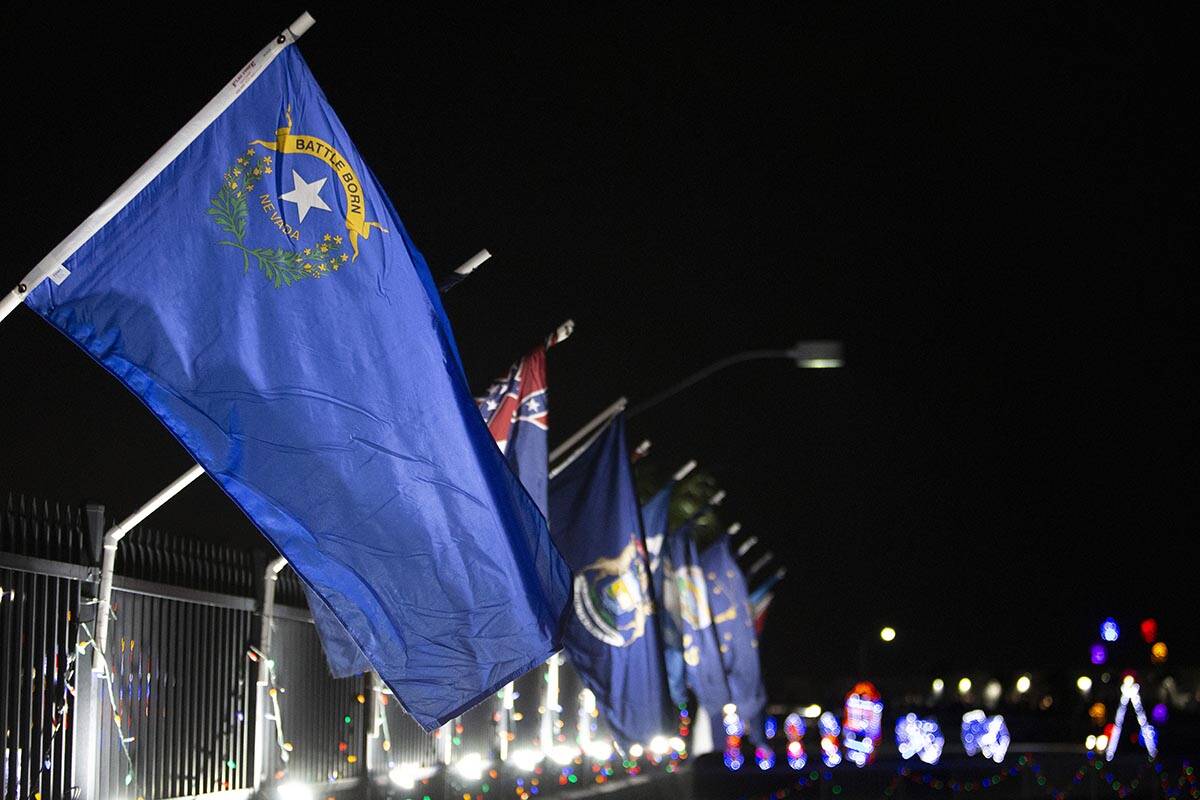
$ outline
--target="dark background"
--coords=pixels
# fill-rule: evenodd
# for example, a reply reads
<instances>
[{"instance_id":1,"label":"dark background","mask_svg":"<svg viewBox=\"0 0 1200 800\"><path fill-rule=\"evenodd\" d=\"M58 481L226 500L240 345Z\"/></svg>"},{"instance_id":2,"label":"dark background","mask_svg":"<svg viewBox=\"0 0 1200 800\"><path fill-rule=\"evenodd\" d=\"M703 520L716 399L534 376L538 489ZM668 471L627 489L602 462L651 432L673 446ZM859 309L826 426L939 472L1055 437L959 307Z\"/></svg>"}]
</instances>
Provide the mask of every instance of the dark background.
<instances>
[{"instance_id":1,"label":"dark background","mask_svg":"<svg viewBox=\"0 0 1200 800\"><path fill-rule=\"evenodd\" d=\"M1050 664L1082 666L1102 616L1115 613L1132 635L1142 615L1157 615L1174 661L1197 662L1197 339L1189 277L1196 266L1197 128L1186 121L1198 85L1188 37L1196 21L1113 6L1012 8L1009 4L806 9L580 8L366 7L309 3L318 23L300 44L316 76L437 274L487 246L497 257L446 299L470 379L479 388L566 317L579 329L549 360L555 442L623 393L635 401L721 356L750 347L785 347L804 337L845 339L847 369L803 372L782 361L740 366L631 422L631 436L655 441L648 464L665 472L693 456L730 492L723 514L767 542L791 571L772 609L762 648L772 693L806 701L853 668L859 641L888 622L901 632L889 655L892 669L1013 671ZM148 157L304 5L166 6L10 10L5 78L3 271L7 289ZM72 503L92 498L125 515L190 465L185 453L129 393L25 308L0 325L0 486ZM152 518L156 528L264 547L266 543L213 484L204 478Z\"/></svg>"}]
</instances>

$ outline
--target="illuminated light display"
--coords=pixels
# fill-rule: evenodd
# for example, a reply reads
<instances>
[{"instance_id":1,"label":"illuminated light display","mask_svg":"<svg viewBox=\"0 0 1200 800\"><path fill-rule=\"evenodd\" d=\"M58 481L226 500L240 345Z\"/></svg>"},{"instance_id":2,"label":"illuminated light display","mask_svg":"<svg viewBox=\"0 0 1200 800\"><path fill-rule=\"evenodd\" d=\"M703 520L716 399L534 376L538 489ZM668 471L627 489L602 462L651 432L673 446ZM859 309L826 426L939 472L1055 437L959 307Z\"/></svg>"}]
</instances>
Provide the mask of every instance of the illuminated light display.
<instances>
[{"instance_id":1,"label":"illuminated light display","mask_svg":"<svg viewBox=\"0 0 1200 800\"><path fill-rule=\"evenodd\" d=\"M1154 722L1161 725L1167 721L1168 717L1168 709L1165 703L1158 703L1152 708L1151 717Z\"/></svg>"},{"instance_id":2,"label":"illuminated light display","mask_svg":"<svg viewBox=\"0 0 1200 800\"><path fill-rule=\"evenodd\" d=\"M1016 685L1016 689L1019 694L1024 694L1028 692L1031 687L1031 678L1027 675L1022 675L1017 680Z\"/></svg>"},{"instance_id":3,"label":"illuminated light display","mask_svg":"<svg viewBox=\"0 0 1200 800\"><path fill-rule=\"evenodd\" d=\"M882 736L883 703L875 686L869 682L859 682L846 697L844 716L842 726L842 745L846 753L846 757L861 768L874 761L877 749Z\"/></svg>"},{"instance_id":4,"label":"illuminated light display","mask_svg":"<svg viewBox=\"0 0 1200 800\"><path fill-rule=\"evenodd\" d=\"M775 755L773 750L769 746L761 745L755 749L755 759L760 770L766 771L772 769L775 764Z\"/></svg>"},{"instance_id":5,"label":"illuminated light display","mask_svg":"<svg viewBox=\"0 0 1200 800\"><path fill-rule=\"evenodd\" d=\"M1143 640L1148 644L1154 643L1157 637L1158 631L1158 622L1153 618L1146 618L1140 624L1140 630Z\"/></svg>"},{"instance_id":6,"label":"illuminated light display","mask_svg":"<svg viewBox=\"0 0 1200 800\"><path fill-rule=\"evenodd\" d=\"M788 765L794 770L799 770L805 767L807 758L802 741L806 731L806 725L804 719L800 714L792 713L785 720L784 730L788 741L786 753L787 752Z\"/></svg>"},{"instance_id":7,"label":"illuminated light display","mask_svg":"<svg viewBox=\"0 0 1200 800\"><path fill-rule=\"evenodd\" d=\"M1154 643L1151 649L1151 659L1153 663L1158 664L1164 663L1167 659L1168 655L1168 649L1165 643L1161 641Z\"/></svg>"},{"instance_id":8,"label":"illuminated light display","mask_svg":"<svg viewBox=\"0 0 1200 800\"><path fill-rule=\"evenodd\" d=\"M764 723L764 733L767 739L773 739L777 733L777 722L774 716L768 716Z\"/></svg>"},{"instance_id":9,"label":"illuminated light display","mask_svg":"<svg viewBox=\"0 0 1200 800\"><path fill-rule=\"evenodd\" d=\"M944 737L936 720L919 718L912 712L897 721L895 729L896 745L902 757L907 760L916 755L922 762L932 765L937 764L944 748Z\"/></svg>"},{"instance_id":10,"label":"illuminated light display","mask_svg":"<svg viewBox=\"0 0 1200 800\"><path fill-rule=\"evenodd\" d=\"M841 728L836 718L832 712L826 711L820 715L818 722L822 754L822 760L826 767L832 768L840 764L842 760L839 743Z\"/></svg>"},{"instance_id":11,"label":"illuminated light display","mask_svg":"<svg viewBox=\"0 0 1200 800\"><path fill-rule=\"evenodd\" d=\"M1090 660L1093 665L1103 665L1107 659L1107 652L1105 646L1099 643L1091 645L1090 652Z\"/></svg>"},{"instance_id":12,"label":"illuminated light display","mask_svg":"<svg viewBox=\"0 0 1200 800\"><path fill-rule=\"evenodd\" d=\"M1116 713L1105 751L1105 759L1110 762L1114 758L1120 739L1127 708L1132 706L1140 729L1140 739L1150 758L1155 758L1157 754L1157 732L1147 719L1140 695L1140 686L1134 679L1126 678L1121 685L1121 701Z\"/></svg>"},{"instance_id":13,"label":"illuminated light display","mask_svg":"<svg viewBox=\"0 0 1200 800\"><path fill-rule=\"evenodd\" d=\"M738 716L736 706L731 703L723 706L723 723L726 735L726 745L724 753L724 762L727 768L733 771L737 771L743 766L744 760L741 750L741 738L745 731L744 724Z\"/></svg>"},{"instance_id":14,"label":"illuminated light display","mask_svg":"<svg viewBox=\"0 0 1200 800\"><path fill-rule=\"evenodd\" d=\"M964 750L969 757L979 754L998 763L1002 762L1007 752L1011 738L1003 717L999 715L989 717L983 710L973 710L963 715L961 731L961 737Z\"/></svg>"},{"instance_id":15,"label":"illuminated light display","mask_svg":"<svg viewBox=\"0 0 1200 800\"><path fill-rule=\"evenodd\" d=\"M1106 642L1114 642L1118 640L1120 635L1120 629L1117 622L1114 618L1110 617L1104 620L1100 627L1101 638Z\"/></svg>"}]
</instances>

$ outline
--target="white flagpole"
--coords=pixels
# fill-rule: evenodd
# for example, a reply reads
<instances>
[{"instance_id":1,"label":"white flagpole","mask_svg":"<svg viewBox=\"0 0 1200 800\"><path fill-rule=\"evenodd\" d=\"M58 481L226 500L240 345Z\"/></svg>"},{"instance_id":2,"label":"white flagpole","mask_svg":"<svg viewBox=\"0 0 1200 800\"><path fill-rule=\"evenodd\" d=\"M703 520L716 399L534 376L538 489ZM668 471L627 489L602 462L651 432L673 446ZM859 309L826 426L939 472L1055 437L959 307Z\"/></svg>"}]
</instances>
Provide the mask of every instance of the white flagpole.
<instances>
[{"instance_id":1,"label":"white flagpole","mask_svg":"<svg viewBox=\"0 0 1200 800\"><path fill-rule=\"evenodd\" d=\"M465 276L469 275L486 261L493 256L487 249L483 249L454 270L455 273L461 276Z\"/></svg>"},{"instance_id":2,"label":"white flagpole","mask_svg":"<svg viewBox=\"0 0 1200 800\"><path fill-rule=\"evenodd\" d=\"M101 672L105 670L108 658L106 648L107 642L116 552L122 538L139 523L204 473L203 468L197 464L184 473L131 515L106 532L103 541L103 552L94 641L102 657L94 662L93 672Z\"/></svg>"},{"instance_id":3,"label":"white flagpole","mask_svg":"<svg viewBox=\"0 0 1200 800\"><path fill-rule=\"evenodd\" d=\"M551 453L548 459L551 464L570 451L573 447L612 417L624 410L627 404L627 398L621 397L577 431Z\"/></svg>"},{"instance_id":4,"label":"white flagpole","mask_svg":"<svg viewBox=\"0 0 1200 800\"><path fill-rule=\"evenodd\" d=\"M742 527L741 522L736 521L728 527L726 533L730 536L736 536L740 531Z\"/></svg>"},{"instance_id":5,"label":"white flagpole","mask_svg":"<svg viewBox=\"0 0 1200 800\"><path fill-rule=\"evenodd\" d=\"M774 555L773 551L768 551L753 564L747 574L747 580L749 580L773 559Z\"/></svg>"},{"instance_id":6,"label":"white flagpole","mask_svg":"<svg viewBox=\"0 0 1200 800\"><path fill-rule=\"evenodd\" d=\"M745 555L748 551L758 543L759 539L755 536L750 536L739 546L736 552L736 557L740 558Z\"/></svg>"},{"instance_id":7,"label":"white flagpole","mask_svg":"<svg viewBox=\"0 0 1200 800\"><path fill-rule=\"evenodd\" d=\"M215 121L285 48L294 42L314 24L314 18L305 11L244 66L230 82L87 218L28 272L18 285L0 300L0 321L27 298L29 293L48 277L60 283L70 275L62 264L102 228L194 141L211 123Z\"/></svg>"},{"instance_id":8,"label":"white flagpole","mask_svg":"<svg viewBox=\"0 0 1200 800\"><path fill-rule=\"evenodd\" d=\"M673 481L677 482L681 481L689 475L698 465L697 461L693 459L684 464L672 477Z\"/></svg>"}]
</instances>

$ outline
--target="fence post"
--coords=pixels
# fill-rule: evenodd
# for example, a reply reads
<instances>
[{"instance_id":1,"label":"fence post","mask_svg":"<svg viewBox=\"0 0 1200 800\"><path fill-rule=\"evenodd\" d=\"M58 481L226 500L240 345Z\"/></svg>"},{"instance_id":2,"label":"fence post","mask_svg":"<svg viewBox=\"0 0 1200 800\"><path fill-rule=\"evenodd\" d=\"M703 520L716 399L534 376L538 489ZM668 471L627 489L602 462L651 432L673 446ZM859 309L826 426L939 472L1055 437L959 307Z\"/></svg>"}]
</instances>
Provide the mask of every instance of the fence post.
<instances>
[{"instance_id":1,"label":"fence post","mask_svg":"<svg viewBox=\"0 0 1200 800\"><path fill-rule=\"evenodd\" d=\"M101 800L99 773L102 763L99 757L99 735L104 723L103 697L103 684L99 675L93 672L95 649L88 647L77 654L75 677L76 682L73 713L74 755L74 782L80 789L79 800ZM105 506L89 502L84 508L86 524L88 566L94 567L99 563L101 545L105 530ZM98 592L98 583L94 581L83 581L80 588L81 604L79 621L95 632ZM76 639L82 641L81 631Z\"/></svg>"}]
</instances>

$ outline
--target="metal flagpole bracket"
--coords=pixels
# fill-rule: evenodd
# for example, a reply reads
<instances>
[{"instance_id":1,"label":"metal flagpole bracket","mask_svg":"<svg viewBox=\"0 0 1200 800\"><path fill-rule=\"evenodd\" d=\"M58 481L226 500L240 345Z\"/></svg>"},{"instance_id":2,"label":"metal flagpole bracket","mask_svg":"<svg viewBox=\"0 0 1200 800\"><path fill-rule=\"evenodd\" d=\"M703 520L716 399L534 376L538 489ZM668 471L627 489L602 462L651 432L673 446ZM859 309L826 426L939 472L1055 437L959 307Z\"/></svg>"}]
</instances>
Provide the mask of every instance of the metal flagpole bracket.
<instances>
[{"instance_id":1,"label":"metal flagpole bracket","mask_svg":"<svg viewBox=\"0 0 1200 800\"><path fill-rule=\"evenodd\" d=\"M758 543L759 539L755 536L750 536L737 548L736 557L740 558L743 556Z\"/></svg>"},{"instance_id":2,"label":"metal flagpole bracket","mask_svg":"<svg viewBox=\"0 0 1200 800\"><path fill-rule=\"evenodd\" d=\"M192 467L132 514L107 531L104 537L99 592L96 615L95 645L101 657L93 663L93 672L103 672L105 668L105 658L108 633L116 553L120 542L126 534L147 517L203 474L203 467L197 464Z\"/></svg>"},{"instance_id":3,"label":"metal flagpole bracket","mask_svg":"<svg viewBox=\"0 0 1200 800\"><path fill-rule=\"evenodd\" d=\"M70 276L64 266L71 256L122 210L208 128L267 67L279 54L312 26L315 20L306 11L261 50L236 74L232 80L107 199L30 270L17 286L0 300L0 320L4 319L47 278L60 282Z\"/></svg>"}]
</instances>

